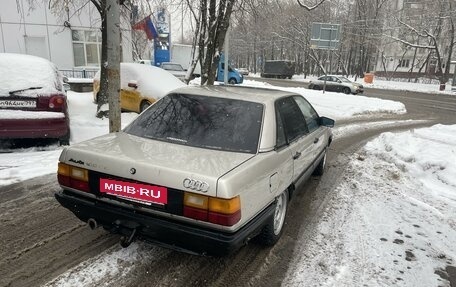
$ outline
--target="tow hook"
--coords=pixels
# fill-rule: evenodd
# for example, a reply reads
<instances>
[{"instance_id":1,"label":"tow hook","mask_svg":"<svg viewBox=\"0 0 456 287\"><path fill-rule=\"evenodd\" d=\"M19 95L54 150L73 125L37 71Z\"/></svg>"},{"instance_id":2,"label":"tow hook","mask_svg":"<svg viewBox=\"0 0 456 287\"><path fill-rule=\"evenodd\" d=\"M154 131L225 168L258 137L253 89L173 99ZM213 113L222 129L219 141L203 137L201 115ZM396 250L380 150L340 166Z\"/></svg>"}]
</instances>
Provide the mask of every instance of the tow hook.
<instances>
[{"instance_id":1,"label":"tow hook","mask_svg":"<svg viewBox=\"0 0 456 287\"><path fill-rule=\"evenodd\" d=\"M125 236L126 235L121 236L120 241L120 243L121 247L125 248L127 247L133 242L135 234L137 229L135 227L129 237Z\"/></svg>"}]
</instances>

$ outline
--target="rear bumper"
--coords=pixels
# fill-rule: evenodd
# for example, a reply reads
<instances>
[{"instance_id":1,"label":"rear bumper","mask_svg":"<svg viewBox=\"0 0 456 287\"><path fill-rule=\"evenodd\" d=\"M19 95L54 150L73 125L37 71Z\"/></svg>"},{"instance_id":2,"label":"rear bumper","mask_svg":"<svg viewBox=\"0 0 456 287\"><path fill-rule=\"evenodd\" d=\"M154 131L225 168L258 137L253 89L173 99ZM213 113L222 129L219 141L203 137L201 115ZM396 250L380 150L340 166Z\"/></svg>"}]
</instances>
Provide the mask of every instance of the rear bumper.
<instances>
[{"instance_id":1,"label":"rear bumper","mask_svg":"<svg viewBox=\"0 0 456 287\"><path fill-rule=\"evenodd\" d=\"M62 206L70 210L81 220L86 222L90 219L94 219L98 225L104 227L113 233L117 233L129 236L134 228L138 238L172 249L191 253L216 255L219 256L228 254L236 250L247 243L249 239L258 234L275 211L273 203L241 229L234 233L228 233L202 228L197 226L162 218L151 214L147 214L136 210L113 205L94 199L86 198L75 194L69 191L64 190L59 192L55 193L55 197Z\"/></svg>"},{"instance_id":2,"label":"rear bumper","mask_svg":"<svg viewBox=\"0 0 456 287\"><path fill-rule=\"evenodd\" d=\"M61 118L54 118L48 119L44 118L30 119L0 119L0 139L8 139L31 138L61 138L66 136L69 132L69 125L68 120L65 116Z\"/></svg>"}]
</instances>

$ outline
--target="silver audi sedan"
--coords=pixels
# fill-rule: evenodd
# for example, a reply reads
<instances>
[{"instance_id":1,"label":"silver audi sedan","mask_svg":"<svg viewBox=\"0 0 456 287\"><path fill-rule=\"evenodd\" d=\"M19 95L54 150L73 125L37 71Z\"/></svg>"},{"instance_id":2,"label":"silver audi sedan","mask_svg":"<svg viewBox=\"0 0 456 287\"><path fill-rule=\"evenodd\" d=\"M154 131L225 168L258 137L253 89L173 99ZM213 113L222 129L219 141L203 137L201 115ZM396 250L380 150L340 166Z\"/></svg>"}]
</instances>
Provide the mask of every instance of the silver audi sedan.
<instances>
[{"instance_id":1,"label":"silver audi sedan","mask_svg":"<svg viewBox=\"0 0 456 287\"><path fill-rule=\"evenodd\" d=\"M57 200L93 229L101 226L110 232L122 234L120 245L127 247L134 239L144 239L159 245L191 253L220 255L229 253L246 244L253 236L266 245L274 245L281 236L290 200L298 186L311 176L324 174L327 149L331 143L333 120L320 116L303 96L289 92L266 89L226 86L198 87L185 87L174 90L148 108L121 132L109 134L65 148L61 154L58 169L58 180L62 190L54 194Z\"/></svg>"}]
</instances>

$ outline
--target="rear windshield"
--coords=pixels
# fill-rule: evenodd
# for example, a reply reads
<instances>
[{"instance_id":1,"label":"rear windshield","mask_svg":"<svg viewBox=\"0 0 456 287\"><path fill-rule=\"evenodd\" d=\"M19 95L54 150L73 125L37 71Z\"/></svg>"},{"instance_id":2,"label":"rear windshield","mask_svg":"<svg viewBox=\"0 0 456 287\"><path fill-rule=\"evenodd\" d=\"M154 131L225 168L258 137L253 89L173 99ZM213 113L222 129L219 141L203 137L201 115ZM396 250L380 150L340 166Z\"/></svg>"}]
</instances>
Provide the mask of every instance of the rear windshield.
<instances>
[{"instance_id":1,"label":"rear windshield","mask_svg":"<svg viewBox=\"0 0 456 287\"><path fill-rule=\"evenodd\" d=\"M198 147L228 151L251 153L257 152L263 114L263 105L259 103L222 98L180 94L174 94L164 97L137 117L124 131L127 133L141 137Z\"/></svg>"}]
</instances>

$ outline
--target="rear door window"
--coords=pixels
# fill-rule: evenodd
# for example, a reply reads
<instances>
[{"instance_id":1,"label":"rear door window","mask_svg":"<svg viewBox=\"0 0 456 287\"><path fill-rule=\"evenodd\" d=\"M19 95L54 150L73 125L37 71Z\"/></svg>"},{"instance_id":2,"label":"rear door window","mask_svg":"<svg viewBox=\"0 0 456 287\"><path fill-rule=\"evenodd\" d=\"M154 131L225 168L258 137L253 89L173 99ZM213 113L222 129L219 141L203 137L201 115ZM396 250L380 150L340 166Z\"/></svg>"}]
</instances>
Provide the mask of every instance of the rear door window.
<instances>
[{"instance_id":1,"label":"rear door window","mask_svg":"<svg viewBox=\"0 0 456 287\"><path fill-rule=\"evenodd\" d=\"M173 94L165 97L157 102L144 112L125 129L126 133L146 138L192 146L219 150L252 153L257 153L263 117L263 105L259 103L223 98L194 95L178 94Z\"/></svg>"}]
</instances>

